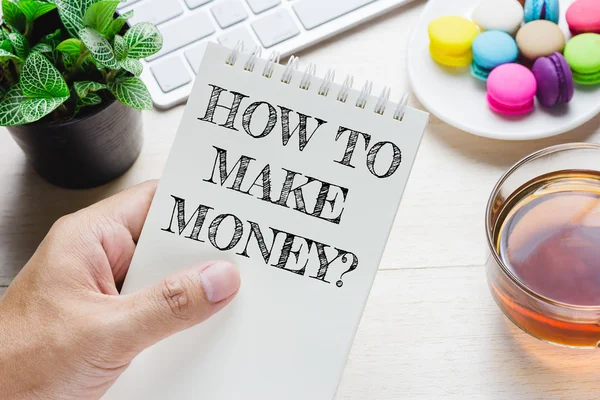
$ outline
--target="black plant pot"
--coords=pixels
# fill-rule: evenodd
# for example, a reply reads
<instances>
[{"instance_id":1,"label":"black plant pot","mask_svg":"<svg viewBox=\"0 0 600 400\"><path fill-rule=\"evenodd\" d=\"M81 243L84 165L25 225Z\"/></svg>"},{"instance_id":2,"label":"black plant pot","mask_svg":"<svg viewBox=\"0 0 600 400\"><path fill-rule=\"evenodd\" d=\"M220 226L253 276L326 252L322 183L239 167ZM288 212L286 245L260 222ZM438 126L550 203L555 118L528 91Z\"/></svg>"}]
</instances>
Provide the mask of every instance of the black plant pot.
<instances>
[{"instance_id":1,"label":"black plant pot","mask_svg":"<svg viewBox=\"0 0 600 400\"><path fill-rule=\"evenodd\" d=\"M14 139L24 152L28 160L39 174L50 183L67 188L80 189L95 187L117 178L129 169L139 156L143 140L141 111L126 107L117 101L113 100L89 110L86 114L74 120L55 124L40 122L8 128Z\"/></svg>"}]
</instances>

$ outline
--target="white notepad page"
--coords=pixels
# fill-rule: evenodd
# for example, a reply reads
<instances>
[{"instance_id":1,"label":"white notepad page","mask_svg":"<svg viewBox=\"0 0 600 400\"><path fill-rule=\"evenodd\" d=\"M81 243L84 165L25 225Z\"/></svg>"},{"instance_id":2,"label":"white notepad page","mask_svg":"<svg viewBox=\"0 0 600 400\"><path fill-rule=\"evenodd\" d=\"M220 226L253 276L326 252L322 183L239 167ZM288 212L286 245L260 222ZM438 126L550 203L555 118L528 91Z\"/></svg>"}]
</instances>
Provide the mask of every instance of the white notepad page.
<instances>
[{"instance_id":1,"label":"white notepad page","mask_svg":"<svg viewBox=\"0 0 600 400\"><path fill-rule=\"evenodd\" d=\"M209 43L140 239L122 292L128 293L153 285L178 270L209 260L226 259L239 267L242 284L236 299L225 309L201 325L175 335L140 354L104 398L110 399L297 400L333 399L338 384L429 116L423 112L407 107L401 121L393 118L395 105L389 102L382 115L375 113L377 98L370 95L364 108L355 107L359 92L351 90L345 103L336 99L341 85L332 85L327 96L317 94L323 81L313 76L307 91L299 87L305 73L296 71L288 84L280 82L286 66L275 65L271 78L262 75L267 62L258 58L252 72L244 69L248 56L240 53L233 66L225 64L232 50ZM306 119L305 141L298 126L302 117ZM264 243L262 252L256 235L259 230ZM285 113L289 119L289 138L285 131ZM203 209L205 216L202 224L195 225ZM221 161L226 160L225 175L221 176ZM237 113L230 109L239 96ZM217 104L213 115L210 101ZM179 226L181 208L185 214ZM235 187L238 175L243 177Z\"/></svg>"}]
</instances>

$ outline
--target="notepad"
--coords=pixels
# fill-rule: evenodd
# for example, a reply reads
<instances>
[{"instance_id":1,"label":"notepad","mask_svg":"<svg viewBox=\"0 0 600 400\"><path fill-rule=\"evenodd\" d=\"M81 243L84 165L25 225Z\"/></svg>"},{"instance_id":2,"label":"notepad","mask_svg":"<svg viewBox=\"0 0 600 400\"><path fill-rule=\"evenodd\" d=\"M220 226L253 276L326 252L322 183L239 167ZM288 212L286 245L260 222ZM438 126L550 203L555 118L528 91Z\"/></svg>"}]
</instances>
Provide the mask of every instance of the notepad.
<instances>
[{"instance_id":1,"label":"notepad","mask_svg":"<svg viewBox=\"0 0 600 400\"><path fill-rule=\"evenodd\" d=\"M332 70L319 79L312 64L298 72L296 58L281 66L276 55L261 60L258 50L248 55L209 42L161 180L146 221L123 288L125 294L153 285L176 271L210 260L222 259L231 261L240 269L242 284L237 297L223 310L204 323L170 337L141 353L106 395L106 399L303 400L333 399L428 119L427 113L389 101L388 89L378 97L370 95L370 84L354 91L351 77L340 84L334 82Z\"/></svg>"}]
</instances>

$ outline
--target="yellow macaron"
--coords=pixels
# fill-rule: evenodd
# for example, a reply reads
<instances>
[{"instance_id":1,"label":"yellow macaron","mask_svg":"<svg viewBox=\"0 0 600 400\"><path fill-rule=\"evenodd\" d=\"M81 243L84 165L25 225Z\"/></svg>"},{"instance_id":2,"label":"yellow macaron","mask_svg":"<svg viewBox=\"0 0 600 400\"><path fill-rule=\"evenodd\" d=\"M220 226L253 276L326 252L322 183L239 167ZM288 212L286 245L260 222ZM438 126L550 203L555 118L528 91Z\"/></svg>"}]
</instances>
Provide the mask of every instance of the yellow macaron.
<instances>
[{"instance_id":1,"label":"yellow macaron","mask_svg":"<svg viewBox=\"0 0 600 400\"><path fill-rule=\"evenodd\" d=\"M468 66L472 61L472 52L471 47L473 41L480 32L478 26L473 22L465 18L457 16L445 16L436 19L429 24L428 30L430 41L430 52L433 59L443 65L453 67L459 67Z\"/></svg>"}]
</instances>

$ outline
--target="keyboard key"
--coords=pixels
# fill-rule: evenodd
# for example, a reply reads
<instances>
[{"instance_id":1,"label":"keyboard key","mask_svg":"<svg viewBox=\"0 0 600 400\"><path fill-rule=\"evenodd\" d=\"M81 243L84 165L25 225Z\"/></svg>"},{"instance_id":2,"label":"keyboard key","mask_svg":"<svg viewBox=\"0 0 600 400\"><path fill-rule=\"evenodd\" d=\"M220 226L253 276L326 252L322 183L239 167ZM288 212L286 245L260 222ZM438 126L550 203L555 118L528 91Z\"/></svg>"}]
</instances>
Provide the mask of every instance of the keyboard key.
<instances>
[{"instance_id":1,"label":"keyboard key","mask_svg":"<svg viewBox=\"0 0 600 400\"><path fill-rule=\"evenodd\" d=\"M299 30L289 12L283 8L257 20L251 24L253 29L264 47L267 48L284 41L299 34ZM326 2L321 0L324 4Z\"/></svg>"},{"instance_id":2,"label":"keyboard key","mask_svg":"<svg viewBox=\"0 0 600 400\"><path fill-rule=\"evenodd\" d=\"M161 89L165 94L173 90L191 82L191 77L180 56L170 56L151 65L151 70Z\"/></svg>"},{"instance_id":3,"label":"keyboard key","mask_svg":"<svg viewBox=\"0 0 600 400\"><path fill-rule=\"evenodd\" d=\"M323 24L366 5L377 0L329 0L325 1L321 0L301 0L293 4L293 8L304 27L308 30L312 29Z\"/></svg>"},{"instance_id":4,"label":"keyboard key","mask_svg":"<svg viewBox=\"0 0 600 400\"><path fill-rule=\"evenodd\" d=\"M248 3L250 7L255 14L258 14L278 5L282 1L278 0L247 0Z\"/></svg>"},{"instance_id":5,"label":"keyboard key","mask_svg":"<svg viewBox=\"0 0 600 400\"><path fill-rule=\"evenodd\" d=\"M148 22L157 25L169 20L183 13L183 8L178 0L147 0L134 7L134 14L130 20L133 25L140 22Z\"/></svg>"},{"instance_id":6,"label":"keyboard key","mask_svg":"<svg viewBox=\"0 0 600 400\"><path fill-rule=\"evenodd\" d=\"M189 9L193 9L198 7L211 1L213 0L185 0L185 2Z\"/></svg>"},{"instance_id":7,"label":"keyboard key","mask_svg":"<svg viewBox=\"0 0 600 400\"><path fill-rule=\"evenodd\" d=\"M184 54L188 62L196 74L197 74L204 54L206 49L207 43L206 42L195 45L184 51Z\"/></svg>"},{"instance_id":8,"label":"keyboard key","mask_svg":"<svg viewBox=\"0 0 600 400\"><path fill-rule=\"evenodd\" d=\"M162 56L186 45L197 41L215 32L215 28L206 12L199 12L186 17L181 18L158 28L163 37L163 48L155 55L148 57L148 60L152 60Z\"/></svg>"},{"instance_id":9,"label":"keyboard key","mask_svg":"<svg viewBox=\"0 0 600 400\"><path fill-rule=\"evenodd\" d=\"M118 10L120 10L130 5L139 1L140 0L129 0L125 2L121 2L117 7Z\"/></svg>"},{"instance_id":10,"label":"keyboard key","mask_svg":"<svg viewBox=\"0 0 600 400\"><path fill-rule=\"evenodd\" d=\"M256 45L256 40L252 37L248 28L244 27L240 27L228 31L224 34L218 37L218 42L224 46L234 48L239 41L242 41L244 44L244 50L246 53L250 53Z\"/></svg>"},{"instance_id":11,"label":"keyboard key","mask_svg":"<svg viewBox=\"0 0 600 400\"><path fill-rule=\"evenodd\" d=\"M212 7L211 10L217 22L221 28L226 28L244 20L248 17L248 16L243 6L239 0L224 0Z\"/></svg>"}]
</instances>

